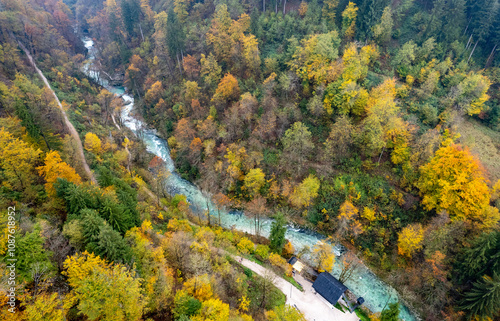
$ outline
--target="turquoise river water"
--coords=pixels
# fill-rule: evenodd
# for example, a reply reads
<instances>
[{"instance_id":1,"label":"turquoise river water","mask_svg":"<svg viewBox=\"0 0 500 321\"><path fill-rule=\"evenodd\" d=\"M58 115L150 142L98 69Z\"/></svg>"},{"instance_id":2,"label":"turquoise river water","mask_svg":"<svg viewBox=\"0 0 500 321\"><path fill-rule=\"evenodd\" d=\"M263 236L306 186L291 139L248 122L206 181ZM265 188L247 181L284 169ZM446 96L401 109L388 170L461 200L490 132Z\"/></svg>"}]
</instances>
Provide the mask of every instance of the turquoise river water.
<instances>
[{"instance_id":1,"label":"turquoise river water","mask_svg":"<svg viewBox=\"0 0 500 321\"><path fill-rule=\"evenodd\" d=\"M85 73L111 92L121 96L125 104L121 114L123 124L136 134L140 132L139 138L144 142L149 152L163 159L171 174L166 181L171 195L180 194L184 195L194 210L206 210L207 200L200 190L193 184L181 178L176 171L166 140L159 137L154 129L149 128L145 123L135 117L133 112L134 106L134 98L127 93L123 87L109 85L109 83L99 77L99 73L92 68L95 55L95 50L91 38L85 37L83 41L89 52L88 62L84 68ZM363 264L345 284L357 297L363 297L368 308L375 312L380 312L388 302L399 301L399 296L396 290L381 280ZM301 228L287 226L286 238L291 242L297 251L307 246L311 248L325 237ZM228 228L232 227L243 232L255 233L254 220L239 212L231 212L221 211L221 225ZM399 318L406 321L416 321L417 317L402 303ZM271 219L261 220L260 235L268 236L272 221ZM334 276L339 277L341 261L338 257L335 266L331 272ZM211 210L216 208L209 199L209 206ZM219 216L215 211L211 215Z\"/></svg>"}]
</instances>

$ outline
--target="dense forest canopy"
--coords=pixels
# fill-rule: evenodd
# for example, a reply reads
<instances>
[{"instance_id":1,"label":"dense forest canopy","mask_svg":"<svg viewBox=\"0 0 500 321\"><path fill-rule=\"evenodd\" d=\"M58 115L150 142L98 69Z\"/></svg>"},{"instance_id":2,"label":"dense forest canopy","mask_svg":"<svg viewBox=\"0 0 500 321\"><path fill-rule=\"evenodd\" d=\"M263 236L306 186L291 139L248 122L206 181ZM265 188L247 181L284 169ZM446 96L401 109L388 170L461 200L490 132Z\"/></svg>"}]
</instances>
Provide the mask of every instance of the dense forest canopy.
<instances>
[{"instance_id":1,"label":"dense forest canopy","mask_svg":"<svg viewBox=\"0 0 500 321\"><path fill-rule=\"evenodd\" d=\"M255 1L217 0L0 0L0 249L1 317L10 320L304 320L298 311L285 305L285 295L274 286L270 277L260 277L233 259L238 254L272 267L278 276L291 277L291 266L285 262L295 251L284 235L287 221L305 227L347 247L351 256L344 256L344 278L356 255L381 278L397 289L405 303L424 320L494 320L500 317L500 2L496 0L370 0L269 0ZM197 185L219 211L241 209L256 222L254 236L217 226L217 218L192 210L183 195L170 195L165 182L169 174L162 159L149 154L139 135L134 135L121 123L123 101L85 73L90 57L81 39L92 38L96 52L91 68L106 83L122 86L135 98L135 112L167 141L179 175ZM294 254L309 258L317 271L330 271L336 262L331 246L326 242ZM15 220L16 314L9 313L9 233L9 220ZM380 313L366 312L365 320L397 320L399 305L390 303ZM261 219L275 217L269 240L259 235ZM60 107L29 61L30 54L61 102ZM65 117L69 117L79 137L73 137ZM84 170L87 162L93 173Z\"/></svg>"}]
</instances>

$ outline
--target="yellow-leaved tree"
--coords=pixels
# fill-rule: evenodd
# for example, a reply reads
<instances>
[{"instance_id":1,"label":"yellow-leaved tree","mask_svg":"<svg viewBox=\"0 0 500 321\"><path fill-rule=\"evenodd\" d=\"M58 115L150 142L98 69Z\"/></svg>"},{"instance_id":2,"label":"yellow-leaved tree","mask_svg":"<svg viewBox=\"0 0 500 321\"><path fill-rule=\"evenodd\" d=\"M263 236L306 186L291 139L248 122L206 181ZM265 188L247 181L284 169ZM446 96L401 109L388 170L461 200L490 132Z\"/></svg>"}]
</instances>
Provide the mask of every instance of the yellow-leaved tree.
<instances>
[{"instance_id":1,"label":"yellow-leaved tree","mask_svg":"<svg viewBox=\"0 0 500 321\"><path fill-rule=\"evenodd\" d=\"M495 224L495 216L498 221L498 210L493 209L489 206L490 198L490 192L486 184L481 165L473 156L468 149L453 143L450 138L443 141L441 148L437 150L434 156L429 162L420 168L421 175L417 183L417 185L423 198L422 202L426 209L440 211L445 210L449 213L451 220L470 220L482 227L489 227Z\"/></svg>"},{"instance_id":2,"label":"yellow-leaved tree","mask_svg":"<svg viewBox=\"0 0 500 321\"><path fill-rule=\"evenodd\" d=\"M59 297L59 293L55 292L53 293L42 293L36 296L32 303L28 304L25 301L23 304L25 307L24 315L27 320L34 321L61 321L65 320L64 313L65 312L62 306L62 301Z\"/></svg>"},{"instance_id":3,"label":"yellow-leaved tree","mask_svg":"<svg viewBox=\"0 0 500 321\"><path fill-rule=\"evenodd\" d=\"M3 185L6 185L17 190L25 190L25 188L29 186L36 177L34 169L41 153L40 149L34 149L21 139L16 138L2 127L0 130L0 167L2 170Z\"/></svg>"},{"instance_id":4,"label":"yellow-leaved tree","mask_svg":"<svg viewBox=\"0 0 500 321\"><path fill-rule=\"evenodd\" d=\"M236 100L239 96L240 90L237 79L229 73L227 73L220 82L212 99L216 103L221 104L225 103L229 100Z\"/></svg>"},{"instance_id":5,"label":"yellow-leaved tree","mask_svg":"<svg viewBox=\"0 0 500 321\"><path fill-rule=\"evenodd\" d=\"M184 290L186 290L188 294L192 295L192 296L201 301L205 301L211 299L214 295L210 281L208 275L204 274L205 275L197 276L191 278L184 283Z\"/></svg>"},{"instance_id":6,"label":"yellow-leaved tree","mask_svg":"<svg viewBox=\"0 0 500 321\"><path fill-rule=\"evenodd\" d=\"M402 229L398 235L398 254L411 258L416 251L420 250L423 246L422 242L424 237L424 230L421 224L411 224Z\"/></svg>"},{"instance_id":7,"label":"yellow-leaved tree","mask_svg":"<svg viewBox=\"0 0 500 321\"><path fill-rule=\"evenodd\" d=\"M101 141L98 136L90 132L88 132L85 136L84 147L86 150L91 152L97 155L102 152L101 151Z\"/></svg>"},{"instance_id":8,"label":"yellow-leaved tree","mask_svg":"<svg viewBox=\"0 0 500 321\"><path fill-rule=\"evenodd\" d=\"M337 237L343 237L346 231L350 231L355 237L363 232L363 228L360 223L358 219L359 210L347 199L341 206L339 210L338 223Z\"/></svg>"},{"instance_id":9,"label":"yellow-leaved tree","mask_svg":"<svg viewBox=\"0 0 500 321\"><path fill-rule=\"evenodd\" d=\"M323 241L319 241L313 248L313 259L316 265L316 267L319 272L323 272L327 271L328 272L332 270L334 265L335 256L332 245L327 242L329 241L325 240Z\"/></svg>"},{"instance_id":10,"label":"yellow-leaved tree","mask_svg":"<svg viewBox=\"0 0 500 321\"><path fill-rule=\"evenodd\" d=\"M203 302L201 309L198 315L191 317L191 320L196 321L207 321L205 320L214 321L228 321L229 317L229 305L225 303L218 299L213 298Z\"/></svg>"},{"instance_id":11,"label":"yellow-leaved tree","mask_svg":"<svg viewBox=\"0 0 500 321\"><path fill-rule=\"evenodd\" d=\"M72 289L65 299L65 308L70 308L76 305L80 312L86 316L89 320L115 320L119 321L124 320L130 321L135 320L140 320L142 316L142 312L145 302L141 289L141 279L137 278L124 266L117 264L110 264L92 253L84 252L67 258L64 264L65 271L62 273L68 277L68 283Z\"/></svg>"},{"instance_id":12,"label":"yellow-leaved tree","mask_svg":"<svg viewBox=\"0 0 500 321\"><path fill-rule=\"evenodd\" d=\"M261 187L264 185L265 181L265 175L263 171L259 168L254 168L256 169L251 169L247 174L244 179L244 185L250 194L250 195L254 196L258 194Z\"/></svg>"},{"instance_id":13,"label":"yellow-leaved tree","mask_svg":"<svg viewBox=\"0 0 500 321\"><path fill-rule=\"evenodd\" d=\"M266 312L267 319L270 321L280 321L284 320L289 321L304 321L306 320L303 314L299 311L293 307L289 305L280 305L282 306L275 307L273 310Z\"/></svg>"},{"instance_id":14,"label":"yellow-leaved tree","mask_svg":"<svg viewBox=\"0 0 500 321\"><path fill-rule=\"evenodd\" d=\"M349 40L353 38L355 33L355 29L357 14L358 9L355 3L351 2L349 2L347 7L346 8L342 13L342 33L344 34L345 38Z\"/></svg>"},{"instance_id":15,"label":"yellow-leaved tree","mask_svg":"<svg viewBox=\"0 0 500 321\"><path fill-rule=\"evenodd\" d=\"M72 183L79 184L81 183L81 178L72 167L65 162L63 162L58 152L56 151L51 151L46 154L45 161L45 165L37 168L39 174L43 176L46 182L45 187L46 190L49 195L54 196L55 194L55 190L53 185L59 177L67 180Z\"/></svg>"},{"instance_id":16,"label":"yellow-leaved tree","mask_svg":"<svg viewBox=\"0 0 500 321\"><path fill-rule=\"evenodd\" d=\"M309 206L311 200L315 198L318 194L318 191L320 186L320 182L318 178L311 174L306 178L295 188L290 196L290 202L296 207L300 208Z\"/></svg>"}]
</instances>

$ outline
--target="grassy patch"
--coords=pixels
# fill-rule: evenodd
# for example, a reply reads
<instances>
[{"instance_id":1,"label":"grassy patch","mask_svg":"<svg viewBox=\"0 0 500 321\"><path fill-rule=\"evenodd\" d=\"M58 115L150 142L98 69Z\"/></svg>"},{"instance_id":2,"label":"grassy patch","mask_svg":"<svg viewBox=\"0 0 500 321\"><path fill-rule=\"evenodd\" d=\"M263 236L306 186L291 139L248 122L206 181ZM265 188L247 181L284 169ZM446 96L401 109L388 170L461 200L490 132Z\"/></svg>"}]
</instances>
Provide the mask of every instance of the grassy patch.
<instances>
[{"instance_id":1,"label":"grassy patch","mask_svg":"<svg viewBox=\"0 0 500 321\"><path fill-rule=\"evenodd\" d=\"M293 279L293 277L290 277L286 275L282 275L282 276L285 280L289 282L298 289L302 292L304 292L304 290L302 286Z\"/></svg>"},{"instance_id":2,"label":"grassy patch","mask_svg":"<svg viewBox=\"0 0 500 321\"><path fill-rule=\"evenodd\" d=\"M290 283L302 292L304 292L304 290L302 286L293 279L293 277L290 277L285 274L281 274L283 275L278 275L280 276L284 279ZM262 266L268 269L272 270L272 268L268 266L264 263L255 257L255 255L251 254L253 255L246 255L245 258Z\"/></svg>"},{"instance_id":3,"label":"grassy patch","mask_svg":"<svg viewBox=\"0 0 500 321\"><path fill-rule=\"evenodd\" d=\"M261 309L269 310L273 309L278 306L284 305L286 301L286 296L278 288L273 285L267 280L263 278L256 274L254 274L252 278L246 279L249 283L248 292L248 296L251 302L250 306L250 310L254 311L263 310Z\"/></svg>"},{"instance_id":4,"label":"grassy patch","mask_svg":"<svg viewBox=\"0 0 500 321\"><path fill-rule=\"evenodd\" d=\"M457 130L461 135L459 142L469 147L472 153L478 157L488 173L488 177L490 180L491 184L493 184L500 179L500 142L500 133L489 128L474 120L463 120L457 124Z\"/></svg>"},{"instance_id":5,"label":"grassy patch","mask_svg":"<svg viewBox=\"0 0 500 321\"><path fill-rule=\"evenodd\" d=\"M335 309L336 308L342 312L345 313L344 309L340 303L338 301L335 305Z\"/></svg>"},{"instance_id":6,"label":"grassy patch","mask_svg":"<svg viewBox=\"0 0 500 321\"><path fill-rule=\"evenodd\" d=\"M358 308L355 309L356 316L357 315L361 321L369 321L371 320L367 313L362 309L358 307Z\"/></svg>"}]
</instances>

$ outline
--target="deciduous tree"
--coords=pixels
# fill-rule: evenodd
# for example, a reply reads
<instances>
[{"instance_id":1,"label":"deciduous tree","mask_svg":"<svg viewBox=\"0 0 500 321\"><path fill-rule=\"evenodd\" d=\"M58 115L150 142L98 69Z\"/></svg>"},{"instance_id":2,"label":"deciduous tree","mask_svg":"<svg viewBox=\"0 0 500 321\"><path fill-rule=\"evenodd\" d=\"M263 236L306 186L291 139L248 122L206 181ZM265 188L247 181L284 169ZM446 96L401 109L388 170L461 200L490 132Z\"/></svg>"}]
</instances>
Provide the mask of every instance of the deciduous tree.
<instances>
[{"instance_id":1,"label":"deciduous tree","mask_svg":"<svg viewBox=\"0 0 500 321\"><path fill-rule=\"evenodd\" d=\"M77 184L81 184L81 178L71 166L64 162L62 160L58 152L56 151L52 151L47 153L45 159L45 164L37 168L39 174L43 176L46 182L45 187L48 194L54 196L55 194L54 184L58 178L65 179L69 182Z\"/></svg>"},{"instance_id":2,"label":"deciduous tree","mask_svg":"<svg viewBox=\"0 0 500 321\"><path fill-rule=\"evenodd\" d=\"M197 78L199 75L201 67L197 60L194 56L188 54L184 57L183 62L183 68L187 76L191 79Z\"/></svg>"},{"instance_id":3,"label":"deciduous tree","mask_svg":"<svg viewBox=\"0 0 500 321\"><path fill-rule=\"evenodd\" d=\"M245 176L244 181L244 185L248 191L251 196L254 197L258 194L265 182L265 175L263 171L259 168L254 168L249 171Z\"/></svg>"},{"instance_id":4,"label":"deciduous tree","mask_svg":"<svg viewBox=\"0 0 500 321\"><path fill-rule=\"evenodd\" d=\"M207 58L203 53L201 56L201 75L204 81L209 87L214 88L218 84L220 79L221 79L221 75L222 69L217 60L215 56L210 52Z\"/></svg>"},{"instance_id":5,"label":"deciduous tree","mask_svg":"<svg viewBox=\"0 0 500 321\"><path fill-rule=\"evenodd\" d=\"M84 252L70 257L64 263L65 271L62 273L68 277L68 282L72 289L65 299L65 307L69 308L76 304L80 312L91 320L103 319L122 320L140 320L142 316L142 309L145 304L140 285L141 280L137 278L123 266L118 264L109 264L97 256L88 252Z\"/></svg>"},{"instance_id":6,"label":"deciduous tree","mask_svg":"<svg viewBox=\"0 0 500 321\"><path fill-rule=\"evenodd\" d=\"M101 147L101 141L98 136L90 132L88 132L85 136L84 147L86 150L95 154L98 155L102 152Z\"/></svg>"},{"instance_id":7,"label":"deciduous tree","mask_svg":"<svg viewBox=\"0 0 500 321\"><path fill-rule=\"evenodd\" d=\"M280 321L284 320L289 321L304 321L306 320L303 314L299 311L293 307L289 305L281 305L277 307L270 311L266 312L266 316L268 320L273 321Z\"/></svg>"},{"instance_id":8,"label":"deciduous tree","mask_svg":"<svg viewBox=\"0 0 500 321\"><path fill-rule=\"evenodd\" d=\"M229 73L227 73L220 82L212 99L215 102L219 104L225 104L229 100L236 100L239 96L240 90L237 79Z\"/></svg>"},{"instance_id":9,"label":"deciduous tree","mask_svg":"<svg viewBox=\"0 0 500 321\"><path fill-rule=\"evenodd\" d=\"M393 25L394 23L392 17L392 11L390 6L387 6L384 10L379 24L376 25L372 28L373 34L378 43L382 45L388 42L391 36L393 29Z\"/></svg>"},{"instance_id":10,"label":"deciduous tree","mask_svg":"<svg viewBox=\"0 0 500 321\"><path fill-rule=\"evenodd\" d=\"M203 302L199 314L192 317L192 321L203 321L207 320L216 321L229 321L229 305L225 303L218 299L214 298Z\"/></svg>"},{"instance_id":11,"label":"deciduous tree","mask_svg":"<svg viewBox=\"0 0 500 321\"><path fill-rule=\"evenodd\" d=\"M18 138L16 138L2 127L0 130L0 166L2 169L1 177L4 177L5 181L4 182L16 190L24 190L30 186L36 178L36 175L34 170L39 158L41 151L32 147L22 140Z\"/></svg>"},{"instance_id":12,"label":"deciduous tree","mask_svg":"<svg viewBox=\"0 0 500 321\"><path fill-rule=\"evenodd\" d=\"M401 255L406 256L411 258L415 252L423 248L424 231L421 224L413 224L407 226L401 230L398 236L398 253Z\"/></svg>"},{"instance_id":13,"label":"deciduous tree","mask_svg":"<svg viewBox=\"0 0 500 321\"><path fill-rule=\"evenodd\" d=\"M301 122L296 122L287 130L282 138L282 143L284 148L284 152L286 153L292 164L298 166L298 172L300 173L304 162L308 157L310 153L314 147L312 140L312 135L308 128Z\"/></svg>"},{"instance_id":14,"label":"deciduous tree","mask_svg":"<svg viewBox=\"0 0 500 321\"><path fill-rule=\"evenodd\" d=\"M480 165L479 161L472 156L468 149L456 144L452 143L451 139L447 139L429 162L420 168L421 176L417 183L420 192L423 197L422 202L427 209L446 210L448 211L452 220L465 220L469 219L474 221L481 222L485 221L485 210L489 203L490 195Z\"/></svg>"},{"instance_id":15,"label":"deciduous tree","mask_svg":"<svg viewBox=\"0 0 500 321\"><path fill-rule=\"evenodd\" d=\"M347 7L346 8L342 13L342 32L345 38L345 39L350 40L354 37L355 33L355 30L357 14L358 9L355 3L351 2L349 2Z\"/></svg>"},{"instance_id":16,"label":"deciduous tree","mask_svg":"<svg viewBox=\"0 0 500 321\"><path fill-rule=\"evenodd\" d=\"M318 241L316 245L313 247L312 252L314 263L315 261L316 269L320 272L329 272L333 269L335 258L335 256L332 245L328 244L328 239L323 241Z\"/></svg>"},{"instance_id":17,"label":"deciduous tree","mask_svg":"<svg viewBox=\"0 0 500 321\"><path fill-rule=\"evenodd\" d=\"M320 186L320 182L318 178L311 174L306 178L297 186L294 189L289 198L290 202L297 208L305 207L309 206L310 202L318 195L318 191Z\"/></svg>"}]
</instances>

